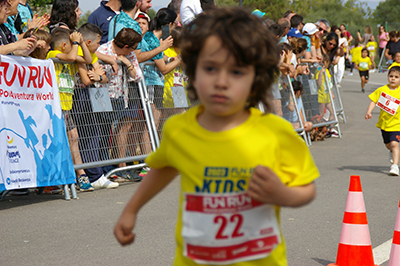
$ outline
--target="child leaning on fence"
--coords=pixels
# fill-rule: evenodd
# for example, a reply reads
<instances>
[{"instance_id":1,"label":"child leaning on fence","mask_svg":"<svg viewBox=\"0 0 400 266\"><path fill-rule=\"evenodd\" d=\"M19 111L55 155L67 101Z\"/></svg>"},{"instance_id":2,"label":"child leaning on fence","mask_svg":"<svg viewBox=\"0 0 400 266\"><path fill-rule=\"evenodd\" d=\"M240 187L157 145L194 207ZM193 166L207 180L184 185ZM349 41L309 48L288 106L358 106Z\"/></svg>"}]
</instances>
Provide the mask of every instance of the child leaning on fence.
<instances>
[{"instance_id":1,"label":"child leaning on fence","mask_svg":"<svg viewBox=\"0 0 400 266\"><path fill-rule=\"evenodd\" d=\"M185 108L178 108L181 107L188 106L185 87L187 82L187 78L183 70L183 65L181 64L174 69L170 72L164 75L164 81L163 104L163 108L170 108L171 113L166 115L168 116L178 113L184 112ZM164 57L168 63L174 61L178 57L180 57L180 52L179 43L182 27L176 27L171 31L171 35L173 39L173 46L164 51ZM173 90L175 90L175 98L179 97L179 101L174 100ZM175 106L174 102L175 103L180 104L180 106ZM177 93L179 92L182 94L178 97Z\"/></svg>"},{"instance_id":2,"label":"child leaning on fence","mask_svg":"<svg viewBox=\"0 0 400 266\"><path fill-rule=\"evenodd\" d=\"M74 79L77 72L76 61L82 62L86 62L85 59L77 55L78 51L78 46L82 46L84 53L86 59L89 52L84 42L81 34L77 32L70 33L69 29L58 28L52 31L53 42L52 43L54 50L48 52L46 59L53 58L57 58L63 61L70 62L73 64L63 63L57 63L55 68L57 77L62 111L65 124L73 162L75 166L83 163L80 155L78 141L79 143L79 137L77 129L72 117L71 112L73 101L72 97L74 92ZM86 175L83 169L76 170L78 177L77 179L81 189L81 191L90 191L94 190L90 184Z\"/></svg>"},{"instance_id":3,"label":"child leaning on fence","mask_svg":"<svg viewBox=\"0 0 400 266\"><path fill-rule=\"evenodd\" d=\"M333 94L331 92L333 85L331 81L331 75L328 68L331 62L329 55L323 53L322 58L322 65L321 69L317 71L315 76L318 87L318 94L319 112L320 116L324 115L326 108L329 112L329 117L328 121L334 120L335 118L332 104L331 97L333 98Z\"/></svg>"},{"instance_id":4,"label":"child leaning on fence","mask_svg":"<svg viewBox=\"0 0 400 266\"><path fill-rule=\"evenodd\" d=\"M398 109L400 102L400 66L393 66L388 73L388 84L377 89L368 96L371 100L366 113L365 118L367 120L372 118L372 112L376 105L381 109L378 122L375 126L381 129L383 141L390 154L389 159L392 164L390 168L389 174L397 176L399 175L399 167L398 167L400 155L399 149L400 133L400 113Z\"/></svg>"},{"instance_id":5,"label":"child leaning on fence","mask_svg":"<svg viewBox=\"0 0 400 266\"><path fill-rule=\"evenodd\" d=\"M179 172L181 176L180 207L177 225L177 246L174 265L222 264L227 265L287 265L285 245L279 223L279 206L299 206L309 203L315 196L315 187L313 182L319 174L307 146L298 136L289 122L271 113L270 87L278 73L279 54L273 36L258 18L241 8L217 8L211 12L201 14L184 29L182 35L182 57L188 77L188 91L200 100L201 104L171 118L165 123L163 135L159 149L145 160L152 169L143 181L135 194L127 205L115 227L114 232L119 242L124 245L132 243L135 236L132 232L139 209L166 186ZM264 103L267 113L263 115L256 107L260 102ZM237 252L244 249L248 252Z\"/></svg>"}]
</instances>

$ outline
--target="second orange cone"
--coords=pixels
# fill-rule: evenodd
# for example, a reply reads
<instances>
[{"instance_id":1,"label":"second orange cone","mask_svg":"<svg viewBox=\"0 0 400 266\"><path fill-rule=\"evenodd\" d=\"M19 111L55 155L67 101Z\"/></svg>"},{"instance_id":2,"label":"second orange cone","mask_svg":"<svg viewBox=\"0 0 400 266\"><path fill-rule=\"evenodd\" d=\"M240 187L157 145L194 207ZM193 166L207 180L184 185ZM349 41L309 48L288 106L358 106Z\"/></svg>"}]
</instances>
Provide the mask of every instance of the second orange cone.
<instances>
[{"instance_id":1,"label":"second orange cone","mask_svg":"<svg viewBox=\"0 0 400 266\"><path fill-rule=\"evenodd\" d=\"M374 261L367 218L361 184L360 176L351 176L349 189L342 227L337 256L336 263L327 265L330 266L353 266L357 265L370 266L375 266Z\"/></svg>"}]
</instances>

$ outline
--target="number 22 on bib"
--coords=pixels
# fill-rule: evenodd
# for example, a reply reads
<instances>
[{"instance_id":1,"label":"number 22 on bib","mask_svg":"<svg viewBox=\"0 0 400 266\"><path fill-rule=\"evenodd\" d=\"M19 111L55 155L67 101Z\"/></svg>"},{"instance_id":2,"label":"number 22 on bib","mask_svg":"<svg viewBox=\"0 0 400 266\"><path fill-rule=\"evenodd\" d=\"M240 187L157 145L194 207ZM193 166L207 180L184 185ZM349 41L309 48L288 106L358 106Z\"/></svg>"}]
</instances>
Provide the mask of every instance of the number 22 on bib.
<instances>
[{"instance_id":1,"label":"number 22 on bib","mask_svg":"<svg viewBox=\"0 0 400 266\"><path fill-rule=\"evenodd\" d=\"M183 204L182 221L182 234L184 242L184 255L199 264L208 264L223 265L263 258L268 256L281 242L280 233L274 206L261 203L252 199L247 193L213 194L195 193L197 194L186 194Z\"/></svg>"}]
</instances>

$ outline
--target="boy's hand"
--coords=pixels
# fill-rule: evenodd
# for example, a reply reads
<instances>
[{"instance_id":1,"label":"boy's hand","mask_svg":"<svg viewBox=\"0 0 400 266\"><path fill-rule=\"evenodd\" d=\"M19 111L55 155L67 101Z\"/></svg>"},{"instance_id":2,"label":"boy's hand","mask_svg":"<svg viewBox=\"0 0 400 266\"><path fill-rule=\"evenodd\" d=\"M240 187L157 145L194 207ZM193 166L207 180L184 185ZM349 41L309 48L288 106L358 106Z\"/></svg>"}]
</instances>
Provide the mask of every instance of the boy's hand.
<instances>
[{"instance_id":1,"label":"boy's hand","mask_svg":"<svg viewBox=\"0 0 400 266\"><path fill-rule=\"evenodd\" d=\"M173 40L172 36L170 36L164 40L162 39L160 39L160 47L161 47L163 51L167 49L173 45Z\"/></svg>"},{"instance_id":2,"label":"boy's hand","mask_svg":"<svg viewBox=\"0 0 400 266\"><path fill-rule=\"evenodd\" d=\"M81 43L81 39L82 37L81 33L78 32L74 32L70 34L70 38L71 42L76 42Z\"/></svg>"},{"instance_id":3,"label":"boy's hand","mask_svg":"<svg viewBox=\"0 0 400 266\"><path fill-rule=\"evenodd\" d=\"M277 205L282 206L289 206L288 201L290 196L289 192L290 188L283 184L277 175L269 168L264 166L258 165L254 170L250 178L250 180L247 193L254 199L260 202L264 203Z\"/></svg>"},{"instance_id":4,"label":"boy's hand","mask_svg":"<svg viewBox=\"0 0 400 266\"><path fill-rule=\"evenodd\" d=\"M372 119L372 114L367 112L365 116L366 121L367 120Z\"/></svg>"},{"instance_id":5,"label":"boy's hand","mask_svg":"<svg viewBox=\"0 0 400 266\"><path fill-rule=\"evenodd\" d=\"M120 244L124 246L130 244L134 241L135 235L132 231L134 227L136 218L136 215L128 212L124 211L114 228L114 234Z\"/></svg>"}]
</instances>

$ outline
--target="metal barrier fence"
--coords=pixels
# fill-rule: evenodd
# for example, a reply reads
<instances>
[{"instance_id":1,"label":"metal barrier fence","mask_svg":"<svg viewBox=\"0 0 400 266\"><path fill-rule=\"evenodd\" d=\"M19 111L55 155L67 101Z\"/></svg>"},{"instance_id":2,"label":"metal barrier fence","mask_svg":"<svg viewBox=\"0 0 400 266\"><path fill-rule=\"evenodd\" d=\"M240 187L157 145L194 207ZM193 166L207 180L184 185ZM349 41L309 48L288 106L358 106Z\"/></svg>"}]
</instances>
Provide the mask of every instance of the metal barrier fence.
<instances>
[{"instance_id":1,"label":"metal barrier fence","mask_svg":"<svg viewBox=\"0 0 400 266\"><path fill-rule=\"evenodd\" d=\"M85 86L80 79L78 73L74 71L75 63L66 63L55 60L56 73L61 73L67 65L72 69L74 93L72 98L73 104L70 114L76 127L76 135L69 134L71 146L71 151L75 169L84 169L144 160L148 154L159 146L163 126L166 119L172 115L180 113L198 103L189 101L183 87L170 89L159 86L146 86L144 78L137 83L130 80L125 67L120 65L123 71L121 76L112 75L111 65L103 65L109 82L105 84L95 84L91 86ZM310 75L302 75L297 78L303 85L304 89L303 95L296 98L289 76L282 77L277 85L279 89L281 112L277 112L290 121L308 145L311 145L310 135L305 132L302 116L307 121L312 121L315 127L325 127L336 128L340 138L341 134L338 118L342 118L345 123L345 117L339 91L333 73L329 76L326 70L323 74L319 65L310 65ZM144 163L109 170L107 177L118 171L126 170L143 167ZM147 67L155 67L154 63L145 62L141 67L145 73ZM324 117L325 110L331 114L328 118ZM67 117L66 124L70 122Z\"/></svg>"},{"instance_id":2,"label":"metal barrier fence","mask_svg":"<svg viewBox=\"0 0 400 266\"><path fill-rule=\"evenodd\" d=\"M274 103L274 113L283 117L292 123L296 130L304 139L308 145L311 145L310 135L305 130L301 115L303 115L305 121L311 121L314 128L327 127L336 129L339 138L342 136L339 123L339 117L346 124L345 114L339 90L332 67L330 71L324 71L322 66L318 64L309 65L310 71L310 75L301 75L297 76L296 80L300 81L303 86L303 94L296 99L290 76L285 76L281 77L273 89Z\"/></svg>"},{"instance_id":3,"label":"metal barrier fence","mask_svg":"<svg viewBox=\"0 0 400 266\"><path fill-rule=\"evenodd\" d=\"M386 46L385 46L380 57L379 64L378 63L378 68L377 68L379 73L383 73L389 69L387 68L391 65L388 65L388 61L384 54L385 54L386 48Z\"/></svg>"}]
</instances>

